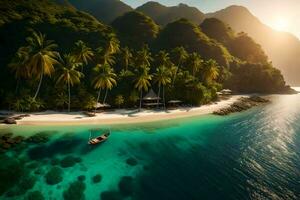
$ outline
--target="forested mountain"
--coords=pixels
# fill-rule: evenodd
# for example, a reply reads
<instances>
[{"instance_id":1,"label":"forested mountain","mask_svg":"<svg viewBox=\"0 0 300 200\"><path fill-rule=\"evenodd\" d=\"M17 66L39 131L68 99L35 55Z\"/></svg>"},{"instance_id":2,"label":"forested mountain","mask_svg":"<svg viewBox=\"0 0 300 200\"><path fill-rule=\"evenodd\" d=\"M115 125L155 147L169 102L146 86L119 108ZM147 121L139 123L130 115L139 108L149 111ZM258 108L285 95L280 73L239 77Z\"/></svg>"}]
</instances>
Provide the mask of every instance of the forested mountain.
<instances>
[{"instance_id":1,"label":"forested mountain","mask_svg":"<svg viewBox=\"0 0 300 200\"><path fill-rule=\"evenodd\" d=\"M300 40L291 34L274 30L264 24L257 18L249 12L249 10L241 6L231 6L225 9L212 13L207 14L204 16L198 9L191 9L191 10L184 6L167 7L155 2L149 2L136 9L152 17L159 25L165 25L180 18L186 18L195 23L200 24L204 18L217 18L229 24L236 32L244 32L254 39L257 43L261 45L263 49L273 63L275 67L281 70L289 83L295 85L299 85L300 83L298 76L300 73L300 59L298 55L300 54Z\"/></svg>"},{"instance_id":2,"label":"forested mountain","mask_svg":"<svg viewBox=\"0 0 300 200\"><path fill-rule=\"evenodd\" d=\"M9 108L20 111L29 111L45 109L81 109L92 110L96 102L108 103L114 106L124 105L129 107L136 106L139 99L151 88L158 92L164 102L171 99L178 99L191 104L198 105L209 102L217 98L216 92L225 87L230 88L237 92L290 92L279 70L274 69L261 48L253 39L246 34L238 34L224 23L216 19L207 19L200 26L186 19L178 19L169 23L164 27L159 27L153 19L140 12L134 11L128 12L118 17L109 25L101 22L91 15L77 9L67 1L34 0L30 1L15 0L15 1L3 0L0 6L0 71L0 106L5 109Z\"/></svg>"},{"instance_id":3,"label":"forested mountain","mask_svg":"<svg viewBox=\"0 0 300 200\"><path fill-rule=\"evenodd\" d=\"M202 22L205 17L205 15L195 7L191 7L185 4L180 4L177 6L173 6L169 7L162 5L157 2L148 2L143 5L137 8L136 10L142 12L147 15L154 19L156 23L163 26L169 23L177 20L183 18L187 19L192 22L198 24Z\"/></svg>"},{"instance_id":4,"label":"forested mountain","mask_svg":"<svg viewBox=\"0 0 300 200\"><path fill-rule=\"evenodd\" d=\"M192 23L185 19L181 19L174 22L168 24L161 32L156 42L156 46L160 49L167 49L169 50L179 46L183 46L188 52L199 52L206 60L211 58L215 60L223 66L228 66L232 59L232 57L228 51L221 44L217 43L213 40L212 40L203 33L198 26Z\"/></svg>"},{"instance_id":5,"label":"forested mountain","mask_svg":"<svg viewBox=\"0 0 300 200\"><path fill-rule=\"evenodd\" d=\"M250 37L245 33L236 33L227 25L223 22L215 18L206 18L200 26L202 31L208 36L216 40L221 43L230 51L232 55L242 60L253 63L268 63L268 57L264 52L259 44L258 44Z\"/></svg>"},{"instance_id":6,"label":"forested mountain","mask_svg":"<svg viewBox=\"0 0 300 200\"><path fill-rule=\"evenodd\" d=\"M110 23L119 16L123 15L125 13L133 10L131 7L119 0L63 0L66 1L75 7L79 10L85 11L91 14L97 18L97 19L106 23Z\"/></svg>"},{"instance_id":7,"label":"forested mountain","mask_svg":"<svg viewBox=\"0 0 300 200\"><path fill-rule=\"evenodd\" d=\"M168 7L156 2L151 1L137 8L137 10L149 16L159 25L163 26L171 22L173 22L181 18L185 18L194 23L199 24L206 18L217 18L228 24L237 32L244 32L254 39L257 43L261 45L263 49L276 68L280 69L283 73L288 83L295 85L299 85L300 83L298 76L300 72L300 57L298 56L300 53L300 40L291 34L282 32L276 31L267 26L249 12L246 8L239 6L232 6L214 13L204 14L196 8L181 4L177 6ZM86 11L94 15L98 19L107 23L111 23L116 18L129 11L133 11L131 7L118 0L87 0L83 1L77 0L70 0L68 2L80 10ZM59 0L63 2L67 0Z\"/></svg>"},{"instance_id":8,"label":"forested mountain","mask_svg":"<svg viewBox=\"0 0 300 200\"><path fill-rule=\"evenodd\" d=\"M137 49L141 48L145 44L151 44L157 36L159 32L159 26L149 17L141 13L136 11L132 11L127 13L122 16L119 17L112 22L112 27L116 30L122 45Z\"/></svg>"},{"instance_id":9,"label":"forested mountain","mask_svg":"<svg viewBox=\"0 0 300 200\"><path fill-rule=\"evenodd\" d=\"M258 91L262 92L268 90L267 88L278 88L284 85L284 79L278 69L275 69L269 61L266 55L259 44L258 44L250 37L245 33L236 33L233 29L223 22L215 18L207 18L200 26L202 31L208 36L213 39L223 44L235 58L236 58L243 62L232 62L230 65L232 76L225 84L226 86L231 88L237 91Z\"/></svg>"},{"instance_id":10,"label":"forested mountain","mask_svg":"<svg viewBox=\"0 0 300 200\"><path fill-rule=\"evenodd\" d=\"M206 17L214 17L219 19L230 25L233 29L239 32L243 31L253 38L256 42L260 44L265 51L271 61L273 62L274 66L282 71L288 83L295 85L300 85L299 73L300 75L300 40L291 34L283 32L276 31L262 23L259 19L252 15L247 8L239 6L231 6L229 7L214 13L207 14Z\"/></svg>"}]
</instances>

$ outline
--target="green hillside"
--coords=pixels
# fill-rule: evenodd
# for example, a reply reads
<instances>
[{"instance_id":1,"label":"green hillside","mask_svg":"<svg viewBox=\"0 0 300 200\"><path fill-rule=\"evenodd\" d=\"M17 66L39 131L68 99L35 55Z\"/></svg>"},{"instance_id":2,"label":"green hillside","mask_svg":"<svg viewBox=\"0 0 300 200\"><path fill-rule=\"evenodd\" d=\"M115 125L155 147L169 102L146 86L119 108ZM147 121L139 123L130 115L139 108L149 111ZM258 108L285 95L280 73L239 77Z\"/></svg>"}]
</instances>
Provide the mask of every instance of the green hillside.
<instances>
[{"instance_id":1,"label":"green hillside","mask_svg":"<svg viewBox=\"0 0 300 200\"><path fill-rule=\"evenodd\" d=\"M200 26L203 32L208 36L216 40L224 45L230 52L234 56L244 61L255 63L268 63L268 58L259 44L258 44L250 37L244 33L240 33L236 34L230 27L223 22L215 18L206 18Z\"/></svg>"},{"instance_id":2,"label":"green hillside","mask_svg":"<svg viewBox=\"0 0 300 200\"><path fill-rule=\"evenodd\" d=\"M140 48L145 44L151 44L157 36L159 31L159 28L157 24L149 17L139 12L134 11L126 13L122 16L119 17L112 22L112 26L116 31L121 41L122 45L131 47L136 49Z\"/></svg>"},{"instance_id":3,"label":"green hillside","mask_svg":"<svg viewBox=\"0 0 300 200\"><path fill-rule=\"evenodd\" d=\"M171 49L176 47L181 46L185 47L189 52L198 52L206 59L210 59L210 58L214 59L223 66L228 66L232 58L230 54L225 47L206 36L200 29L199 27L185 19L181 19L167 25L161 32L156 42L156 46L160 49Z\"/></svg>"}]
</instances>

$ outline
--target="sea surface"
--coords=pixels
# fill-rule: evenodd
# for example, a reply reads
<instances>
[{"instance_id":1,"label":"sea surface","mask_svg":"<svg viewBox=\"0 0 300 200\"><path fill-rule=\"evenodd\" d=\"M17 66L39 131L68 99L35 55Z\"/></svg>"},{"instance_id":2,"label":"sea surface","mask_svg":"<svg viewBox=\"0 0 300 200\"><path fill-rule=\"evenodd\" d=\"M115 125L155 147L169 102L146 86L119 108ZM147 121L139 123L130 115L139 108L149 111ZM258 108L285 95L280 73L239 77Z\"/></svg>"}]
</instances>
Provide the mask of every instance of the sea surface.
<instances>
[{"instance_id":1,"label":"sea surface","mask_svg":"<svg viewBox=\"0 0 300 200\"><path fill-rule=\"evenodd\" d=\"M300 199L300 95L275 95L271 97L272 103L254 108L248 111L224 117L210 115L166 121L138 124L106 126L87 125L81 126L12 126L0 128L1 133L13 133L12 137L25 136L19 140L25 140L0 153L0 199L44 199L55 200L59 199L116 200L214 200L280 199L295 200ZM94 147L87 145L91 129L94 137L105 129L110 129L112 133L109 139L104 143Z\"/></svg>"}]
</instances>

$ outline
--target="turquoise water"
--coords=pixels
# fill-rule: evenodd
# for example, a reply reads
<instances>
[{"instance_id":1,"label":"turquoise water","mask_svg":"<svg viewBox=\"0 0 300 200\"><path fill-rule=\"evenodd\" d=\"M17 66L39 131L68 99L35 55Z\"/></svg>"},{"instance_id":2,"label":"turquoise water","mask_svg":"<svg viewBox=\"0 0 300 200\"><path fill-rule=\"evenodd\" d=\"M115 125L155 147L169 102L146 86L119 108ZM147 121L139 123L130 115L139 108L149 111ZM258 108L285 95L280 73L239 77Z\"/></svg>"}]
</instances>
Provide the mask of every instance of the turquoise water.
<instances>
[{"instance_id":1,"label":"turquoise water","mask_svg":"<svg viewBox=\"0 0 300 200\"><path fill-rule=\"evenodd\" d=\"M143 124L104 126L63 126L53 127L11 126L7 128L1 128L0 132L4 133L11 132L16 136L21 135L27 138L38 133L46 135L49 140L45 143L40 144L24 142L0 154L0 177L9 174L12 178L5 180L0 178L0 186L9 185L3 192L1 199L40 199L41 195L46 199L100 199L104 200L121 199L165 200L232 199L240 200L245 199L300 199L300 95L281 95L272 97L272 103L252 109L246 112L223 117L209 115L205 116ZM111 129L112 133L110 139L97 147L91 147L87 145L89 130L96 128ZM51 185L47 183L47 174L54 166L62 171L59 183ZM94 183L93 179L94 175L101 175L100 182ZM40 191L39 195L34 196L32 191ZM85 176L80 181L77 176ZM54 174L54 179L60 175Z\"/></svg>"}]
</instances>

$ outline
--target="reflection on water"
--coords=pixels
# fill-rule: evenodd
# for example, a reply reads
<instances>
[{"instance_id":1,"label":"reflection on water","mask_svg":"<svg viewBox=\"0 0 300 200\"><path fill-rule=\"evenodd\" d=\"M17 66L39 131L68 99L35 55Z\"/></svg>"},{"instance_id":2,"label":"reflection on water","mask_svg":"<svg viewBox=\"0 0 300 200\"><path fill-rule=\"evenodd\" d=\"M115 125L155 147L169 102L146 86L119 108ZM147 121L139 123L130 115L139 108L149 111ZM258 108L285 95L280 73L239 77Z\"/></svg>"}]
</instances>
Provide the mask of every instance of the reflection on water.
<instances>
[{"instance_id":1,"label":"reflection on water","mask_svg":"<svg viewBox=\"0 0 300 200\"><path fill-rule=\"evenodd\" d=\"M210 116L160 122L110 127L112 131L111 137L107 142L95 147L87 145L90 129L100 128L96 126L36 127L28 126L12 126L8 129L2 129L0 144L10 145L1 150L0 159L0 199L74 199L141 199L145 200L162 199L178 200L219 199L300 199L300 95L282 95L272 97L272 103L268 105L259 107L246 112L225 117Z\"/></svg>"}]
</instances>

